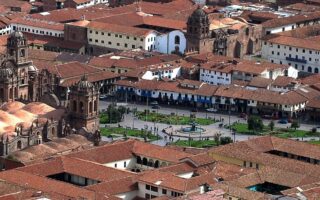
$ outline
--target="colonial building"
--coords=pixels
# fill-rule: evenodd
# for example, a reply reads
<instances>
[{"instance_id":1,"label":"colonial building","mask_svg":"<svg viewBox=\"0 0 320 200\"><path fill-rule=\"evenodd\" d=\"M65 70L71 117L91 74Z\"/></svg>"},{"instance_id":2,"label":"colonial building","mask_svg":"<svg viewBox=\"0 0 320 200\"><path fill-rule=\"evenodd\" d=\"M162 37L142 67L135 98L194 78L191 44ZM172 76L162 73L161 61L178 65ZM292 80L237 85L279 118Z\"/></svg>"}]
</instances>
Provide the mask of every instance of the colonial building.
<instances>
[{"instance_id":1,"label":"colonial building","mask_svg":"<svg viewBox=\"0 0 320 200\"><path fill-rule=\"evenodd\" d=\"M59 137L63 137L72 133L81 133L87 136L89 140L94 140L94 133L98 136L99 125L98 114L99 88L90 83L84 76L74 84L74 80L70 91L63 103L61 98L55 95L59 87L59 79L51 71L47 69L38 70L28 58L28 45L26 40L21 32L14 32L8 37L7 48L7 54L1 59L0 76L0 142L0 156L6 156L14 152L30 146L50 141L55 138ZM70 104L67 97L70 96ZM38 102L41 101L46 103Z\"/></svg>"},{"instance_id":2,"label":"colonial building","mask_svg":"<svg viewBox=\"0 0 320 200\"><path fill-rule=\"evenodd\" d=\"M188 19L187 26L187 34L186 32L187 43L186 54L199 53L213 52L214 54L240 58L247 54L253 54L260 50L261 26L257 25L250 24L244 20L240 18L236 20L231 18L215 19L211 21L209 20L208 15L204 10L198 7L191 15Z\"/></svg>"},{"instance_id":3,"label":"colonial building","mask_svg":"<svg viewBox=\"0 0 320 200\"><path fill-rule=\"evenodd\" d=\"M273 63L284 64L294 67L300 71L311 73L319 73L320 51L320 46L318 42L319 38L320 25L315 25L313 26L309 26L298 29L293 30L267 36L263 39L262 50L262 57Z\"/></svg>"}]
</instances>

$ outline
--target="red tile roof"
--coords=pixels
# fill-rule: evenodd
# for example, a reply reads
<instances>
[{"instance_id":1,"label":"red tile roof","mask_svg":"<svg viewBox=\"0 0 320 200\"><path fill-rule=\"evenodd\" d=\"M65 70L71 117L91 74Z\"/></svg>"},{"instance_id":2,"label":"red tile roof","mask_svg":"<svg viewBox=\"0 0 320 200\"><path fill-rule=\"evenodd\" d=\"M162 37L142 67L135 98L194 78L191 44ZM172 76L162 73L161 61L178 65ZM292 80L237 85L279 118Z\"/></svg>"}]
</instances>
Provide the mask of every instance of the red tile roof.
<instances>
[{"instance_id":1,"label":"red tile roof","mask_svg":"<svg viewBox=\"0 0 320 200\"><path fill-rule=\"evenodd\" d=\"M98 22L92 21L86 26L90 29L102 31L107 32L109 32L123 34L140 37L145 36L148 34L153 32L152 30L148 29L138 28L125 26L113 24L104 23L102 22Z\"/></svg>"}]
</instances>

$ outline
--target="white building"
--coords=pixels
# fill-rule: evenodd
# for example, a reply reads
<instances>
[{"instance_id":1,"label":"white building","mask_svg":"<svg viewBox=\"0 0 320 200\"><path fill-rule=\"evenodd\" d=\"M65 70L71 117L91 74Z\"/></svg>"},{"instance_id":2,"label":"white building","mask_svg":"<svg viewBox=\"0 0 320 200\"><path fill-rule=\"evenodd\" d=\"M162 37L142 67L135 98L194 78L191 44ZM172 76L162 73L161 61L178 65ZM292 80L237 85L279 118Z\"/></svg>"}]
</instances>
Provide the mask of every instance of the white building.
<instances>
[{"instance_id":1,"label":"white building","mask_svg":"<svg viewBox=\"0 0 320 200\"><path fill-rule=\"evenodd\" d=\"M231 84L232 80L232 70L234 66L232 63L223 63L225 62L217 63L213 63L209 62L209 63L202 64L200 67L200 76L199 80L206 83L213 85L227 85Z\"/></svg>"},{"instance_id":2,"label":"white building","mask_svg":"<svg viewBox=\"0 0 320 200\"><path fill-rule=\"evenodd\" d=\"M147 29L132 27L104 23L98 22L90 22L87 26L87 36L89 45L97 46L106 48L112 50L127 50L139 48L144 50L151 51L156 48L156 42L157 32Z\"/></svg>"},{"instance_id":3,"label":"white building","mask_svg":"<svg viewBox=\"0 0 320 200\"><path fill-rule=\"evenodd\" d=\"M179 30L176 30L169 32L158 35L156 39L156 51L160 52L161 53L171 54L171 53L176 51L181 53L182 54L183 54L186 48L186 40L185 36L183 32Z\"/></svg>"},{"instance_id":4,"label":"white building","mask_svg":"<svg viewBox=\"0 0 320 200\"><path fill-rule=\"evenodd\" d=\"M205 63L200 65L200 75L199 80L207 83L213 85L230 85L233 80L237 80L246 81L250 82L254 77L260 77L273 80L280 76L288 76L296 78L298 73L296 69L283 65L275 64L267 62L258 62L243 60L230 60L226 57L221 57L217 56L213 61Z\"/></svg>"},{"instance_id":5,"label":"white building","mask_svg":"<svg viewBox=\"0 0 320 200\"><path fill-rule=\"evenodd\" d=\"M164 78L171 79L169 80L174 80L181 75L181 66L177 65L173 65L168 63L167 64L163 64L151 66L146 70L142 76L142 79L148 80L152 80L154 79L158 80Z\"/></svg>"},{"instance_id":6,"label":"white building","mask_svg":"<svg viewBox=\"0 0 320 200\"><path fill-rule=\"evenodd\" d=\"M64 25L60 23L50 21L46 21L42 20L24 17L22 18L17 18L11 21L10 28L10 32L19 31L32 34L49 36L62 38L64 35Z\"/></svg>"},{"instance_id":7,"label":"white building","mask_svg":"<svg viewBox=\"0 0 320 200\"><path fill-rule=\"evenodd\" d=\"M262 57L268 60L273 63L289 65L300 71L312 73L319 73L320 65L320 49L319 36L313 37L300 38L283 35L277 35L277 36L265 38L262 44ZM294 77L296 72L292 68L288 73L289 76Z\"/></svg>"},{"instance_id":8,"label":"white building","mask_svg":"<svg viewBox=\"0 0 320 200\"><path fill-rule=\"evenodd\" d=\"M267 22L262 23L263 29L263 34L266 35L273 34L296 29L302 27L317 24L320 22L320 12L316 12L306 15L298 15L280 18L278 18L266 21Z\"/></svg>"}]
</instances>

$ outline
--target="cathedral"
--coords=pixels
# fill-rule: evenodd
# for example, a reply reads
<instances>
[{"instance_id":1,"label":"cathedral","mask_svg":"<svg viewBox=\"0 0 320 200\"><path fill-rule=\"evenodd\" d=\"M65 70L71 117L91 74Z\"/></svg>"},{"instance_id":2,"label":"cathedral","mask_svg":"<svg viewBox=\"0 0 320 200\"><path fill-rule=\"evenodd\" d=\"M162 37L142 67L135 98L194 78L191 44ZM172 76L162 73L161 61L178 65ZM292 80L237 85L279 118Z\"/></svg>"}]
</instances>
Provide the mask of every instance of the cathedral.
<instances>
[{"instance_id":1,"label":"cathedral","mask_svg":"<svg viewBox=\"0 0 320 200\"><path fill-rule=\"evenodd\" d=\"M233 18L228 18L214 19L210 20L208 14L199 6L189 17L187 23L187 29L186 36L187 40L186 55L198 53L200 54L205 53L212 53L219 55L238 58L242 58L248 54L254 54L260 50L261 27L260 25L254 25L247 22L241 18L231 19ZM224 25L223 21L227 21Z\"/></svg>"},{"instance_id":2,"label":"cathedral","mask_svg":"<svg viewBox=\"0 0 320 200\"><path fill-rule=\"evenodd\" d=\"M21 32L14 32L7 38L7 51L5 56L1 57L0 74L0 156L6 156L13 152L35 145L50 141L55 138L64 137L70 134L82 134L94 142L100 141L98 105L99 105L99 92L98 88L88 81L85 75L75 84L70 89L68 100L63 105L59 103L41 102L44 96L49 96L54 98L48 100L56 100L54 78L47 70L38 70L28 58L28 47L27 40Z\"/></svg>"}]
</instances>

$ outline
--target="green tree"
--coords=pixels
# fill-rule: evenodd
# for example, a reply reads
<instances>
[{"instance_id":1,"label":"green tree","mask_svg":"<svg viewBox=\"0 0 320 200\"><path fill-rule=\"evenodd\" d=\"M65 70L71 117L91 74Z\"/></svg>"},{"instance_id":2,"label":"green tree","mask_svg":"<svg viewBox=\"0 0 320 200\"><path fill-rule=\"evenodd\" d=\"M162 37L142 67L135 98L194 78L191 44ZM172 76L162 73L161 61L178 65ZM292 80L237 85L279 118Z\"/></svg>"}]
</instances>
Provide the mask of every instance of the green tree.
<instances>
[{"instance_id":1,"label":"green tree","mask_svg":"<svg viewBox=\"0 0 320 200\"><path fill-rule=\"evenodd\" d=\"M300 127L299 123L295 120L296 121L292 121L291 126L291 128L294 128L295 130Z\"/></svg>"},{"instance_id":2,"label":"green tree","mask_svg":"<svg viewBox=\"0 0 320 200\"><path fill-rule=\"evenodd\" d=\"M226 136L222 136L224 137L220 137L220 144L223 145L228 144L233 142L234 141L230 138L232 137Z\"/></svg>"},{"instance_id":3,"label":"green tree","mask_svg":"<svg viewBox=\"0 0 320 200\"><path fill-rule=\"evenodd\" d=\"M271 131L275 130L274 129L275 124L273 120L272 119L268 125Z\"/></svg>"},{"instance_id":4,"label":"green tree","mask_svg":"<svg viewBox=\"0 0 320 200\"><path fill-rule=\"evenodd\" d=\"M215 135L214 133L214 140L217 145L221 144L220 143L220 139L221 135L220 133L216 133Z\"/></svg>"},{"instance_id":5,"label":"green tree","mask_svg":"<svg viewBox=\"0 0 320 200\"><path fill-rule=\"evenodd\" d=\"M248 129L253 131L255 133L257 131L262 131L264 126L261 118L257 116L250 116L247 121L248 125Z\"/></svg>"}]
</instances>

